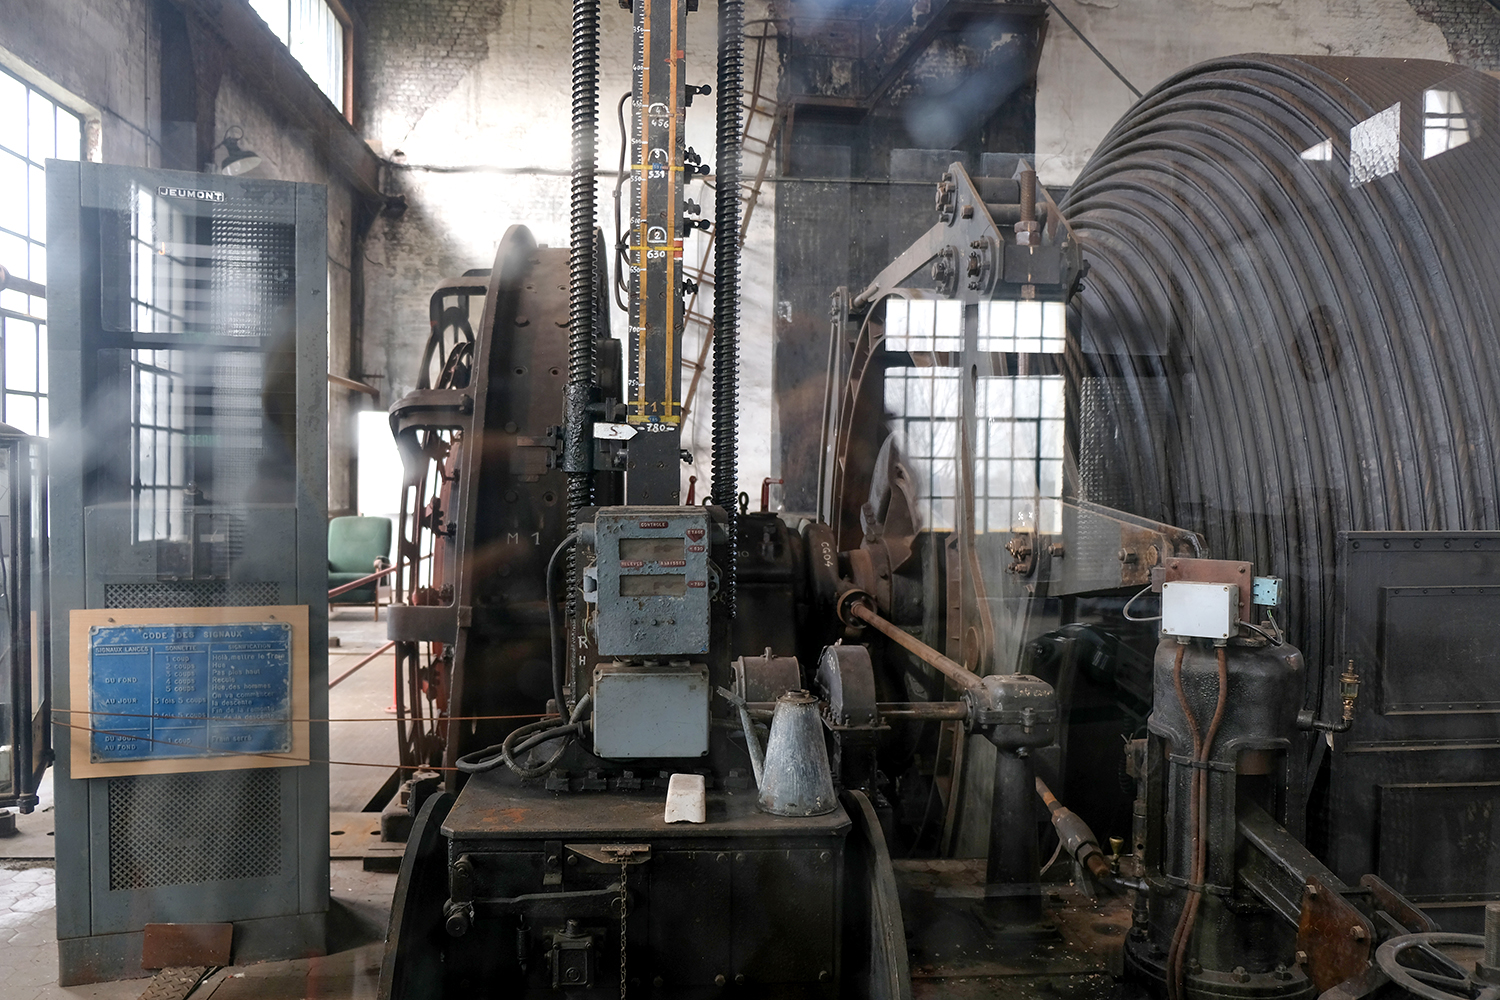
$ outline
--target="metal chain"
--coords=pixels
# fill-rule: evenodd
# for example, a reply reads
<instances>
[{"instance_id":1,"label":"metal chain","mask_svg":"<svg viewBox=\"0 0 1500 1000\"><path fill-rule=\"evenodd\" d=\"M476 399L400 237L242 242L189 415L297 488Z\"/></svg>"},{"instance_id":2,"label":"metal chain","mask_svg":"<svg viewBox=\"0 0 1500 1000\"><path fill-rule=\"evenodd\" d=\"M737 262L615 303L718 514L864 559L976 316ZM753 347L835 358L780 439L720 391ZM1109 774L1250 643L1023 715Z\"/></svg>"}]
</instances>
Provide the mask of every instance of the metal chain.
<instances>
[{"instance_id":1,"label":"metal chain","mask_svg":"<svg viewBox=\"0 0 1500 1000\"><path fill-rule=\"evenodd\" d=\"M620 996L621 1000L626 1000L627 990L627 910L628 900L626 886L629 866L623 855L620 865L620 894L619 899L620 917L619 940Z\"/></svg>"}]
</instances>

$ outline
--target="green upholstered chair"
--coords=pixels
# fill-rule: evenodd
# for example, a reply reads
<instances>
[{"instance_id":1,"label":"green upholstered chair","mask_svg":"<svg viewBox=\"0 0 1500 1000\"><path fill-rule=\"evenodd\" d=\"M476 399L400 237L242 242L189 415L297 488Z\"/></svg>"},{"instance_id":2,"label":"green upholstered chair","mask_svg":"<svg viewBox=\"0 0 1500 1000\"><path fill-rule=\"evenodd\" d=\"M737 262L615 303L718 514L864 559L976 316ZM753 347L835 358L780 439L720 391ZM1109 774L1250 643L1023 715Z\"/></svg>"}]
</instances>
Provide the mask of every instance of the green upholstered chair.
<instances>
[{"instance_id":1,"label":"green upholstered chair","mask_svg":"<svg viewBox=\"0 0 1500 1000\"><path fill-rule=\"evenodd\" d=\"M329 590L350 583L388 565L393 523L388 517L344 516L331 519L328 531L328 570ZM331 604L373 605L378 619L378 588L375 582L346 592L331 599Z\"/></svg>"}]
</instances>

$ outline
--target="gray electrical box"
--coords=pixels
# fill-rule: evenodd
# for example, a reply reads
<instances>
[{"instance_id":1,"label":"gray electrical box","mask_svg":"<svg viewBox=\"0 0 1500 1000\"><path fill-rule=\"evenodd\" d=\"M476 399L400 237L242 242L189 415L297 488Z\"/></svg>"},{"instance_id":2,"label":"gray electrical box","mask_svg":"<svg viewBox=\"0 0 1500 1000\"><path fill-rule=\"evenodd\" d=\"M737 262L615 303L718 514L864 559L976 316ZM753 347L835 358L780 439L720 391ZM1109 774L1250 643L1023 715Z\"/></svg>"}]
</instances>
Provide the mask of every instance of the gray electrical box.
<instances>
[{"instance_id":1,"label":"gray electrical box","mask_svg":"<svg viewBox=\"0 0 1500 1000\"><path fill-rule=\"evenodd\" d=\"M707 665L679 663L665 666L633 664L603 663L595 667L593 687L594 711L593 720L594 752L604 758L624 759L703 756L709 750L710 702L711 687Z\"/></svg>"},{"instance_id":2,"label":"gray electrical box","mask_svg":"<svg viewBox=\"0 0 1500 1000\"><path fill-rule=\"evenodd\" d=\"M52 633L55 703L66 720L96 730L80 751L66 724L56 729L57 934L62 985L141 975L145 927L157 923L232 925L234 963L322 954L329 897L327 692L326 429L327 235L323 186L50 160L47 167L48 281L51 415ZM240 732L243 703L287 722ZM231 758L225 745L256 751Z\"/></svg>"},{"instance_id":3,"label":"gray electrical box","mask_svg":"<svg viewBox=\"0 0 1500 1000\"><path fill-rule=\"evenodd\" d=\"M660 658L707 653L709 644L711 591L715 588L709 556L709 515L705 509L694 507L631 507L600 508L595 519L595 562L590 571L596 582L597 617L595 625L598 652L605 657Z\"/></svg>"}]
</instances>

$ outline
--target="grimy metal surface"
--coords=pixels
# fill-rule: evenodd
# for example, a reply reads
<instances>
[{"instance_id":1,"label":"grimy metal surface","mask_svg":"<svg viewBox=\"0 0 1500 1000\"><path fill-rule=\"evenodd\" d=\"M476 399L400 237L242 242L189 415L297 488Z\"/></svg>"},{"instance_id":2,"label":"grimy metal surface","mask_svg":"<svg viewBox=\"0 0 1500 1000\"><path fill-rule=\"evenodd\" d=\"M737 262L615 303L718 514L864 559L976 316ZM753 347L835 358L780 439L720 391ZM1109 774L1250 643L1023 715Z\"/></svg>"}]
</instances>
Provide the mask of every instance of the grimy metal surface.
<instances>
[{"instance_id":1,"label":"grimy metal surface","mask_svg":"<svg viewBox=\"0 0 1500 1000\"><path fill-rule=\"evenodd\" d=\"M500 740L512 725L491 720L470 727L451 727L433 715L506 715L538 711L550 694L550 655L544 580L546 561L564 534L567 481L556 460L556 437L550 431L562 417L568 362L568 249L538 247L525 227L515 226L501 240L492 270L443 282L432 299L433 335L416 390L391 405L391 426L406 464L408 504L398 543L401 595L412 606L392 608L388 629L397 646L402 678L398 704L411 715L403 739L403 766L428 766ZM618 392L618 354L599 344L599 380L606 392ZM482 315L471 328L471 300L483 293ZM613 477L601 474L599 489L611 497ZM430 665L418 644L434 640ZM421 586L421 571L431 565L431 586Z\"/></svg>"},{"instance_id":2,"label":"grimy metal surface","mask_svg":"<svg viewBox=\"0 0 1500 1000\"><path fill-rule=\"evenodd\" d=\"M664 819L662 791L557 794L537 787L518 788L508 777L497 772L473 777L443 823L443 834L456 840L537 838L570 836L625 839L658 837L714 839L728 837L781 837L834 836L842 838L849 828L850 819L842 806L824 815L809 817L781 817L762 812L756 806L757 794L753 788L738 792L710 790L707 797L707 821L703 824L667 824Z\"/></svg>"},{"instance_id":3,"label":"grimy metal surface","mask_svg":"<svg viewBox=\"0 0 1500 1000\"><path fill-rule=\"evenodd\" d=\"M1500 879L1491 863L1496 847L1492 817L1500 804L1500 611L1500 532L1350 532L1340 537L1341 604L1336 665L1352 659L1361 679L1353 727L1334 741L1328 840L1330 866L1345 880L1372 871L1437 919L1444 930L1477 932L1483 924L1483 903L1500 898ZM1327 678L1324 705L1337 705L1337 676Z\"/></svg>"}]
</instances>

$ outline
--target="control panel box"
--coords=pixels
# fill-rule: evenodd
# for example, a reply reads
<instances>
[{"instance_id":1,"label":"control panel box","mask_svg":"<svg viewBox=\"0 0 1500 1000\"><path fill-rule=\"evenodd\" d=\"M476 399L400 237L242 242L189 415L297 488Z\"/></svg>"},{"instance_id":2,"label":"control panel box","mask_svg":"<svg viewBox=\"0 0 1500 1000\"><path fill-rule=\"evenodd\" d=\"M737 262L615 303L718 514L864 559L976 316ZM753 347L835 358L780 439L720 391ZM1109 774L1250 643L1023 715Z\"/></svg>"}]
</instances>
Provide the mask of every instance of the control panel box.
<instances>
[{"instance_id":1,"label":"control panel box","mask_svg":"<svg viewBox=\"0 0 1500 1000\"><path fill-rule=\"evenodd\" d=\"M1233 584L1181 581L1172 581L1163 584L1161 602L1162 611L1161 630L1164 635L1214 639L1228 639L1238 632L1239 588Z\"/></svg>"},{"instance_id":2,"label":"control panel box","mask_svg":"<svg viewBox=\"0 0 1500 1000\"><path fill-rule=\"evenodd\" d=\"M604 758L623 759L702 756L709 751L710 685L707 665L678 663L663 667L634 664L607 663L596 666L593 681L593 719L594 753Z\"/></svg>"},{"instance_id":3,"label":"control panel box","mask_svg":"<svg viewBox=\"0 0 1500 1000\"><path fill-rule=\"evenodd\" d=\"M629 507L600 508L594 521L595 559L591 572L596 589L597 613L595 628L598 653L606 657L659 658L705 654L709 647L712 570L709 558L709 512L695 507Z\"/></svg>"}]
</instances>

